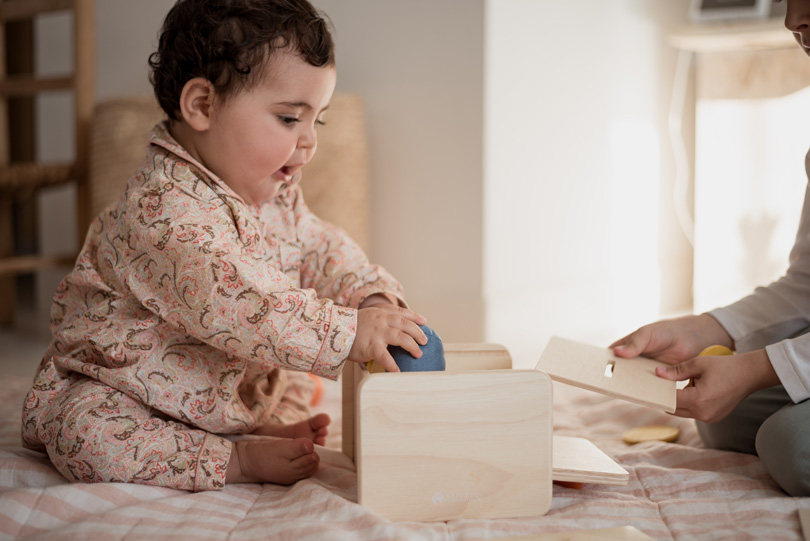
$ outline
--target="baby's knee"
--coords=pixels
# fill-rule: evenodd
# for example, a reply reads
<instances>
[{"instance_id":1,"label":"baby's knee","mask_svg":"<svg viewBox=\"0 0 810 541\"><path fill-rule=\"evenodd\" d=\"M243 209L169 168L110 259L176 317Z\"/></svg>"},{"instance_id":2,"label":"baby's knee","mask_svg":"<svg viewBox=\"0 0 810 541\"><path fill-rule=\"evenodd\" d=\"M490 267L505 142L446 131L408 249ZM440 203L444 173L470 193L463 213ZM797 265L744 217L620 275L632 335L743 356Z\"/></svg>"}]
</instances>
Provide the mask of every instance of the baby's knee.
<instances>
[{"instance_id":1,"label":"baby's knee","mask_svg":"<svg viewBox=\"0 0 810 541\"><path fill-rule=\"evenodd\" d=\"M408 351L396 346L390 346L389 351L402 372L425 371L445 371L445 355L442 340L434 330L425 325L419 327L424 333L429 341L424 345L419 345L423 355L418 359L413 357Z\"/></svg>"},{"instance_id":2,"label":"baby's knee","mask_svg":"<svg viewBox=\"0 0 810 541\"><path fill-rule=\"evenodd\" d=\"M129 480L127 469L120 466L123 458L122 447L127 445L128 438L136 423L131 417L123 413L119 415L110 413L117 410L116 395L122 394L95 383L87 383L70 390L65 399L47 411L40 424L39 435L53 464L62 476L73 482L97 482L116 481L125 482ZM113 441L118 444L118 448L112 452Z\"/></svg>"},{"instance_id":3,"label":"baby's knee","mask_svg":"<svg viewBox=\"0 0 810 541\"><path fill-rule=\"evenodd\" d=\"M810 436L803 428L807 424L802 422L801 412L797 406L787 406L766 420L757 435L756 442L757 453L771 477L792 497L810 496Z\"/></svg>"}]
</instances>

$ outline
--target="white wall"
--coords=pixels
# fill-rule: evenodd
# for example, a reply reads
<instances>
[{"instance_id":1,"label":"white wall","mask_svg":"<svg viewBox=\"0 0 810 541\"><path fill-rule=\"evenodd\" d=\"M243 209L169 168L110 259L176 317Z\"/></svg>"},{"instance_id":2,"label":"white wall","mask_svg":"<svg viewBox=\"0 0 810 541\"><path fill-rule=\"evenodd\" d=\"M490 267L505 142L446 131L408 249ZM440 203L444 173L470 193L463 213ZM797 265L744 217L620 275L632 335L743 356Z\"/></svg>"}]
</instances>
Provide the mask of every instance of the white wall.
<instances>
[{"instance_id":1,"label":"white wall","mask_svg":"<svg viewBox=\"0 0 810 541\"><path fill-rule=\"evenodd\" d=\"M688 1L580 0L576 2L548 2L528 0L490 0L486 11L485 192L485 283L487 339L508 345L518 366L533 366L550 335L557 334L604 345L660 314L662 282L673 278L661 273L660 230L673 228L659 208L659 196L668 208L671 204L672 165L665 121L676 52L665 45L665 27L684 20ZM668 233L675 245L684 239L677 231Z\"/></svg>"},{"instance_id":2,"label":"white wall","mask_svg":"<svg viewBox=\"0 0 810 541\"><path fill-rule=\"evenodd\" d=\"M338 91L361 93L365 97L369 126L373 213L372 258L390 270L403 283L410 306L424 314L446 341L479 341L483 339L482 265L483 125L484 0L415 0L403 1L357 0L315 0L314 4L328 14L334 23L338 72Z\"/></svg>"}]
</instances>

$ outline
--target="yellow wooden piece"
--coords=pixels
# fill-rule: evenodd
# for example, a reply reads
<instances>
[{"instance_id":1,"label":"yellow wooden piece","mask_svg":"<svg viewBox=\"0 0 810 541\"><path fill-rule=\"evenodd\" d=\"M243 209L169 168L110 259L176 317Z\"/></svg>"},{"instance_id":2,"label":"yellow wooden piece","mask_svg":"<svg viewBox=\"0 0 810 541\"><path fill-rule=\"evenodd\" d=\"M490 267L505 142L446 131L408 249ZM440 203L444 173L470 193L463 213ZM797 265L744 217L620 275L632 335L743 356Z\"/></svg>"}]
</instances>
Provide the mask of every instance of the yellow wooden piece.
<instances>
[{"instance_id":1,"label":"yellow wooden piece","mask_svg":"<svg viewBox=\"0 0 810 541\"><path fill-rule=\"evenodd\" d=\"M665 425L650 425L635 428L628 430L623 434L622 438L624 442L630 445L651 441L674 442L679 436L679 428Z\"/></svg>"},{"instance_id":2,"label":"yellow wooden piece","mask_svg":"<svg viewBox=\"0 0 810 541\"><path fill-rule=\"evenodd\" d=\"M366 369L370 374L377 373L382 373L386 372L385 368L381 364L374 360L368 361L365 365Z\"/></svg>"},{"instance_id":3,"label":"yellow wooden piece","mask_svg":"<svg viewBox=\"0 0 810 541\"><path fill-rule=\"evenodd\" d=\"M717 356L732 355L735 353L730 349L721 345L713 345L704 349L700 352L698 356Z\"/></svg>"}]
</instances>

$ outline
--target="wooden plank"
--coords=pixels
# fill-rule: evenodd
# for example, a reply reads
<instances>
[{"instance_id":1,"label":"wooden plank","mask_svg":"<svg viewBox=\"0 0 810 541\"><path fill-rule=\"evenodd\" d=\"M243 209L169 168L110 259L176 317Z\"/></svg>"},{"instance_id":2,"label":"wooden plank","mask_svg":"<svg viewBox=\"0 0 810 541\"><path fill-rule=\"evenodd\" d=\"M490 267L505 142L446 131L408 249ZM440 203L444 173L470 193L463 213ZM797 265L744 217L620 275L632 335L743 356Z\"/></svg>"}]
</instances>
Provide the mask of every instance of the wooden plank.
<instances>
[{"instance_id":1,"label":"wooden plank","mask_svg":"<svg viewBox=\"0 0 810 541\"><path fill-rule=\"evenodd\" d=\"M445 343L444 347L446 364L446 371L479 370L512 369L512 360L509 351L503 346L499 344L479 343Z\"/></svg>"},{"instance_id":2,"label":"wooden plank","mask_svg":"<svg viewBox=\"0 0 810 541\"><path fill-rule=\"evenodd\" d=\"M36 78L31 75L19 75L17 76L9 76L4 80L0 80L0 94L8 97L21 96L30 96L42 92L49 91L72 90L74 83L74 79L72 76L60 77Z\"/></svg>"},{"instance_id":3,"label":"wooden plank","mask_svg":"<svg viewBox=\"0 0 810 541\"><path fill-rule=\"evenodd\" d=\"M14 324L16 315L16 278L12 275L4 276L0 273L0 326L5 326L9 327ZM0 197L0 259L13 255L14 251L13 242L13 219L12 210L13 200L8 197Z\"/></svg>"},{"instance_id":4,"label":"wooden plank","mask_svg":"<svg viewBox=\"0 0 810 541\"><path fill-rule=\"evenodd\" d=\"M359 366L355 363L350 361L345 361L341 376L342 427L342 443L341 448L342 452L352 460L355 460L355 394L356 390L355 379L355 372L360 370Z\"/></svg>"},{"instance_id":5,"label":"wooden plank","mask_svg":"<svg viewBox=\"0 0 810 541\"><path fill-rule=\"evenodd\" d=\"M694 24L681 27L670 33L668 40L670 44L676 48L698 52L715 51L729 51L783 49L796 48L796 43L790 31L786 29L781 19L768 19L761 21L755 21Z\"/></svg>"},{"instance_id":6,"label":"wooden plank","mask_svg":"<svg viewBox=\"0 0 810 541\"><path fill-rule=\"evenodd\" d=\"M807 57L795 44L791 49L736 52L708 52L699 54L696 59L696 71L697 94L700 99L766 99L786 96L810 86L810 65L807 61Z\"/></svg>"},{"instance_id":7,"label":"wooden plank","mask_svg":"<svg viewBox=\"0 0 810 541\"><path fill-rule=\"evenodd\" d=\"M77 241L81 244L93 218L90 214L89 173L91 124L95 103L95 0L75 0L74 28L75 42L75 69L74 80L75 86L74 101L76 126L75 137L76 144L74 170L77 183Z\"/></svg>"},{"instance_id":8,"label":"wooden plank","mask_svg":"<svg viewBox=\"0 0 810 541\"><path fill-rule=\"evenodd\" d=\"M23 193L29 189L65 183L75 178L72 164L54 163L50 164L28 163L16 163L7 167L0 167L0 192L10 192Z\"/></svg>"},{"instance_id":9,"label":"wooden plank","mask_svg":"<svg viewBox=\"0 0 810 541\"><path fill-rule=\"evenodd\" d=\"M803 539L806 541L810 541L810 509L804 508L798 510L799 517L800 523L802 529Z\"/></svg>"},{"instance_id":10,"label":"wooden plank","mask_svg":"<svg viewBox=\"0 0 810 541\"><path fill-rule=\"evenodd\" d=\"M13 197L0 195L0 259L14 254L13 241ZM0 326L12 326L15 320L16 312L16 280L14 276L0 276ZM8 100L0 94L0 168L7 167L10 161L10 136L8 128ZM0 24L0 79L5 78L7 69L6 38L6 24Z\"/></svg>"},{"instance_id":11,"label":"wooden plank","mask_svg":"<svg viewBox=\"0 0 810 541\"><path fill-rule=\"evenodd\" d=\"M676 409L676 382L657 377L654 372L656 366L668 366L664 363L641 357L626 359L615 356L611 350L553 336L543 352L536 368L546 373L554 380L671 413Z\"/></svg>"},{"instance_id":12,"label":"wooden plank","mask_svg":"<svg viewBox=\"0 0 810 541\"><path fill-rule=\"evenodd\" d=\"M44 256L34 255L32 256L19 256L0 259L0 276L10 274L17 274L37 271L41 269L57 267L61 266L66 267L71 267L75 264L76 256Z\"/></svg>"},{"instance_id":13,"label":"wooden plank","mask_svg":"<svg viewBox=\"0 0 810 541\"><path fill-rule=\"evenodd\" d=\"M466 518L498 518L543 515L551 506L551 384L546 374L533 370L483 370L465 372L417 373L378 373L364 376L357 389L356 429L358 433L356 452L359 503L393 520L433 521Z\"/></svg>"},{"instance_id":14,"label":"wooden plank","mask_svg":"<svg viewBox=\"0 0 810 541\"><path fill-rule=\"evenodd\" d=\"M73 7L73 0L6 0L0 3L0 21L8 21L32 18L37 15L50 12L67 10Z\"/></svg>"},{"instance_id":15,"label":"wooden plank","mask_svg":"<svg viewBox=\"0 0 810 541\"><path fill-rule=\"evenodd\" d=\"M621 526L621 527L587 530L573 530L525 536L521 536L501 538L501 541L653 541L653 538L644 533L633 526Z\"/></svg>"},{"instance_id":16,"label":"wooden plank","mask_svg":"<svg viewBox=\"0 0 810 541\"><path fill-rule=\"evenodd\" d=\"M511 357L507 349L503 346L498 344L478 343L444 343L446 366L446 371L478 370L495 369L512 369ZM343 435L342 448L343 453L353 459L355 458L355 393L358 384L363 375L367 374L366 370L355 363L347 362L344 366L342 376L342 431Z\"/></svg>"},{"instance_id":17,"label":"wooden plank","mask_svg":"<svg viewBox=\"0 0 810 541\"><path fill-rule=\"evenodd\" d=\"M556 481L561 481L619 485L627 485L629 473L589 440L583 438L558 435L553 435L552 479Z\"/></svg>"}]
</instances>

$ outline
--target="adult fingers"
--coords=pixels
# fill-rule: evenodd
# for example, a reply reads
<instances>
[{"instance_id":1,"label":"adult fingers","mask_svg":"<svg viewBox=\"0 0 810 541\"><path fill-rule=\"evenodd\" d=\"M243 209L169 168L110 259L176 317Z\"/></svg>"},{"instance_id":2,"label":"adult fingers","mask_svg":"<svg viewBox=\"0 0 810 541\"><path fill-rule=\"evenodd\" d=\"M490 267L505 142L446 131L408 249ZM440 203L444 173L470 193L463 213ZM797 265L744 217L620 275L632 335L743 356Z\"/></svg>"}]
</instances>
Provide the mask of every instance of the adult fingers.
<instances>
[{"instance_id":1,"label":"adult fingers","mask_svg":"<svg viewBox=\"0 0 810 541\"><path fill-rule=\"evenodd\" d=\"M610 348L612 348L615 355L626 358L632 358L640 355L645 351L649 344L651 335L649 328L643 327L611 344Z\"/></svg>"},{"instance_id":2,"label":"adult fingers","mask_svg":"<svg viewBox=\"0 0 810 541\"><path fill-rule=\"evenodd\" d=\"M695 418L695 410L694 406L699 390L695 387L687 387L677 391L676 400L676 409L673 414L676 416L690 418Z\"/></svg>"},{"instance_id":3,"label":"adult fingers","mask_svg":"<svg viewBox=\"0 0 810 541\"><path fill-rule=\"evenodd\" d=\"M658 366L655 370L656 375L665 379L676 381L680 381L698 377L702 374L702 370L696 361L687 361L667 366Z\"/></svg>"}]
</instances>

